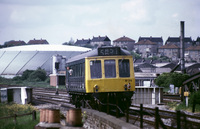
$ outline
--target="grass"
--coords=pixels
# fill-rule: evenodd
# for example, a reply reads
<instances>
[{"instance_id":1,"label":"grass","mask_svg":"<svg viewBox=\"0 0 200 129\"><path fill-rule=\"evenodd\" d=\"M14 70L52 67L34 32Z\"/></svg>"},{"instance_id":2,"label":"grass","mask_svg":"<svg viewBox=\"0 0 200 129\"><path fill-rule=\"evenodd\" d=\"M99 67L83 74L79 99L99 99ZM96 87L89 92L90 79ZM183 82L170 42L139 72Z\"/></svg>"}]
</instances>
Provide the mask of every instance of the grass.
<instances>
[{"instance_id":1,"label":"grass","mask_svg":"<svg viewBox=\"0 0 200 129\"><path fill-rule=\"evenodd\" d=\"M32 115L30 115L19 117L16 118L16 123L14 123L14 118L2 119L0 121L0 129L30 129L34 128L35 125L39 123L39 111L35 108L33 106L26 104L28 105L12 104L0 104L0 116L3 117L7 116L11 116L15 114L23 114L33 112L31 111L36 110L36 120L33 121L32 119Z\"/></svg>"},{"instance_id":2,"label":"grass","mask_svg":"<svg viewBox=\"0 0 200 129\"><path fill-rule=\"evenodd\" d=\"M188 108L186 105L185 101L181 103L175 102L170 102L166 104L170 107L171 110L177 110L175 111L179 110L183 110L188 112L192 112L192 109L193 105L189 103ZM197 104L195 108L195 113L200 113L200 104Z\"/></svg>"},{"instance_id":3,"label":"grass","mask_svg":"<svg viewBox=\"0 0 200 129\"><path fill-rule=\"evenodd\" d=\"M30 87L34 87L49 88L57 88L53 86L50 86L50 83L47 81L34 81L20 80L16 80L4 78L0 77L0 84L12 85L25 86ZM59 85L59 89L65 89L65 85Z\"/></svg>"}]
</instances>

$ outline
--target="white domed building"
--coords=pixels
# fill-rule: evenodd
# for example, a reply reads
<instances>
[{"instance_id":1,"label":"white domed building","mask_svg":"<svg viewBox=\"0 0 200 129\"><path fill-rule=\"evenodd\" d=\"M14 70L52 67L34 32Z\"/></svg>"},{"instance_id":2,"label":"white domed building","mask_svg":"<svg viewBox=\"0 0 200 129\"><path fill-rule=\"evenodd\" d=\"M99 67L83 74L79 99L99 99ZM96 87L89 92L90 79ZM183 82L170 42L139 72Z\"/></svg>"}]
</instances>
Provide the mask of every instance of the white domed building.
<instances>
[{"instance_id":1,"label":"white domed building","mask_svg":"<svg viewBox=\"0 0 200 129\"><path fill-rule=\"evenodd\" d=\"M92 49L81 47L76 46L60 45L50 45L46 44L44 45L29 45L19 46L4 48L0 49L0 76L8 78L10 78L21 75L25 70L36 70L37 68L41 68L45 70L47 74L51 74L53 70L52 65L52 56L55 55L61 55L65 57L67 59L74 56L88 51Z\"/></svg>"}]
</instances>

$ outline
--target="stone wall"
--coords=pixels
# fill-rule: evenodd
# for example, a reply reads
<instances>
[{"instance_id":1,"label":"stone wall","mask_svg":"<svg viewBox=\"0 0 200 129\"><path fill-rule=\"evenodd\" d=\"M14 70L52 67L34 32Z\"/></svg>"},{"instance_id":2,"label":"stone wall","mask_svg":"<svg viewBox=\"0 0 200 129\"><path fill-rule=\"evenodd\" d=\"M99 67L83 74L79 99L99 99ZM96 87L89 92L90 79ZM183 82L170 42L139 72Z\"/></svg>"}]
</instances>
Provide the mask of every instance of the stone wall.
<instances>
[{"instance_id":1,"label":"stone wall","mask_svg":"<svg viewBox=\"0 0 200 129\"><path fill-rule=\"evenodd\" d=\"M100 112L94 110L86 109L82 109L83 115L83 119L84 123L83 127L89 129L138 129L140 128L129 123L126 123L126 122L116 118L117 117L110 116L112 115L107 115L106 113Z\"/></svg>"}]
</instances>

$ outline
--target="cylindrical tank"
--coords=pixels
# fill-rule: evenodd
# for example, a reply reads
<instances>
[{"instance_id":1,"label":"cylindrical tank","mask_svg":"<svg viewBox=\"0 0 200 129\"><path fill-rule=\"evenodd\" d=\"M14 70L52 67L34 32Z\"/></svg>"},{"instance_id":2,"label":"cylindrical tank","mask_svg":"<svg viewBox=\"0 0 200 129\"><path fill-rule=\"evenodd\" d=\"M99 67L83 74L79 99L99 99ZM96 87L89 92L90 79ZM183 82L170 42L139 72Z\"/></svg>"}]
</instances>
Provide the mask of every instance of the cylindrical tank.
<instances>
[{"instance_id":1,"label":"cylindrical tank","mask_svg":"<svg viewBox=\"0 0 200 129\"><path fill-rule=\"evenodd\" d=\"M48 122L51 123L60 123L60 110L54 109L50 109L49 112L49 118Z\"/></svg>"},{"instance_id":2,"label":"cylindrical tank","mask_svg":"<svg viewBox=\"0 0 200 129\"><path fill-rule=\"evenodd\" d=\"M66 119L67 125L72 126L80 126L84 125L82 124L81 109L71 109L68 111L67 112L66 116L67 114Z\"/></svg>"},{"instance_id":3,"label":"cylindrical tank","mask_svg":"<svg viewBox=\"0 0 200 129\"><path fill-rule=\"evenodd\" d=\"M45 122L48 123L49 119L49 109L45 109Z\"/></svg>"},{"instance_id":4,"label":"cylindrical tank","mask_svg":"<svg viewBox=\"0 0 200 129\"><path fill-rule=\"evenodd\" d=\"M46 116L46 109L40 109L40 122L45 122Z\"/></svg>"}]
</instances>

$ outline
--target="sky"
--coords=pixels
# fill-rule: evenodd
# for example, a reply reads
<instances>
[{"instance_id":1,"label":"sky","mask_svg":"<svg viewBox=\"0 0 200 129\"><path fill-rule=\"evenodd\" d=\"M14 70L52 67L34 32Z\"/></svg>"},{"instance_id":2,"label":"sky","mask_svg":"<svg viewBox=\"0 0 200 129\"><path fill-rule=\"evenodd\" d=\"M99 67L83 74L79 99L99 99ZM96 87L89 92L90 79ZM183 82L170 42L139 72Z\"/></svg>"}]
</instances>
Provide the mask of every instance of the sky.
<instances>
[{"instance_id":1,"label":"sky","mask_svg":"<svg viewBox=\"0 0 200 129\"><path fill-rule=\"evenodd\" d=\"M180 21L185 21L185 37L191 37L194 41L200 34L200 0L0 0L0 44L3 45L6 41L15 40L22 40L26 42L33 39L46 39L51 44L60 44L67 42L71 39L75 41L78 39L86 39L101 36L108 36L112 41L121 37L124 36L128 37L137 41L140 36L145 37L162 37L164 41L169 37L180 37Z\"/></svg>"}]
</instances>

